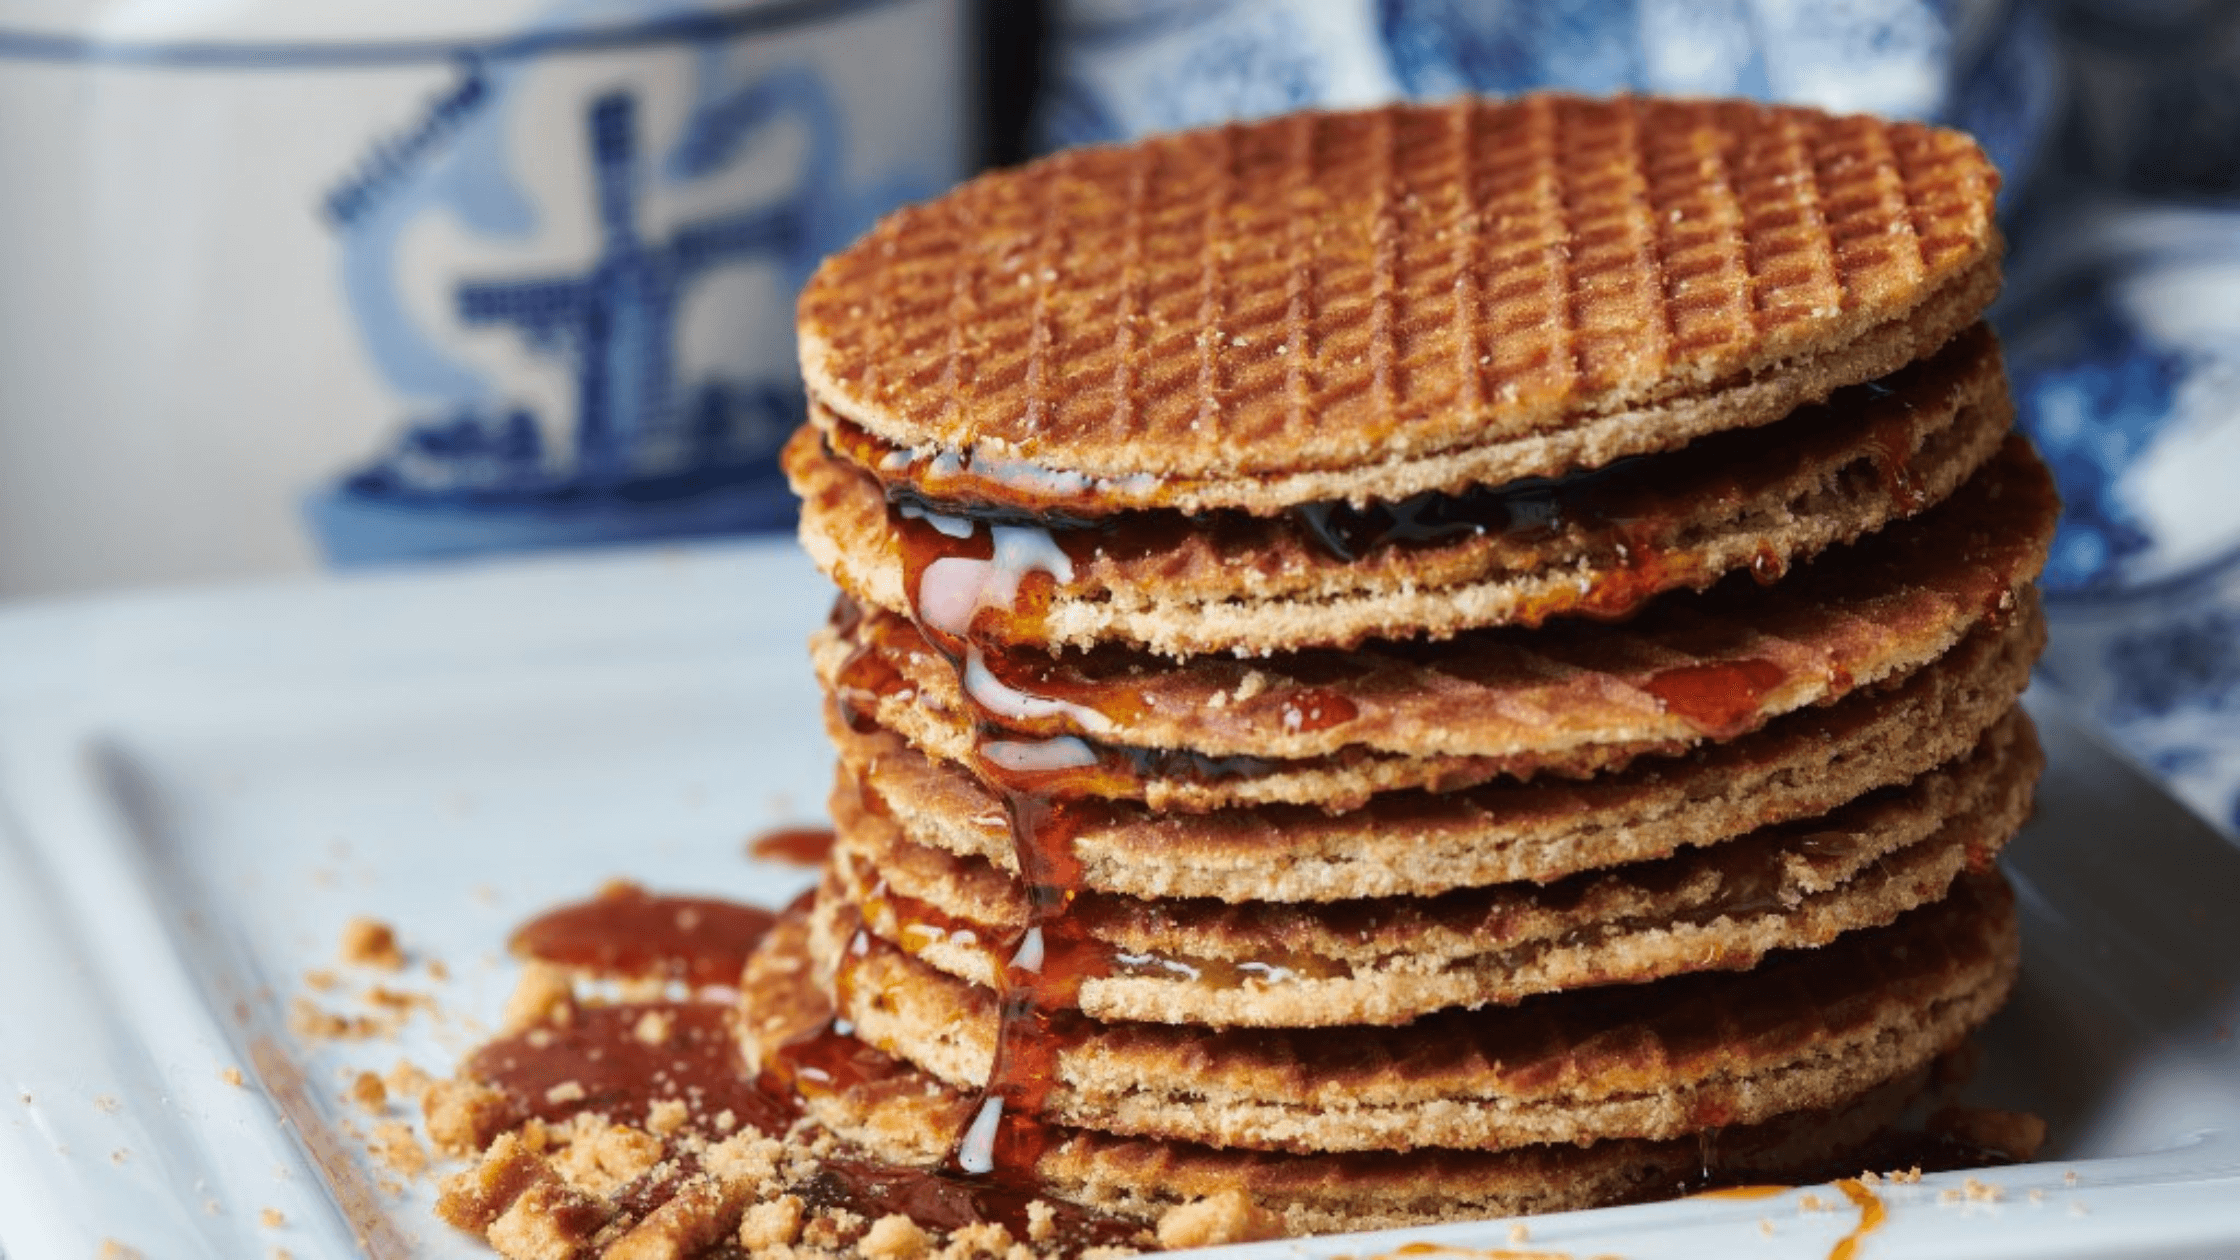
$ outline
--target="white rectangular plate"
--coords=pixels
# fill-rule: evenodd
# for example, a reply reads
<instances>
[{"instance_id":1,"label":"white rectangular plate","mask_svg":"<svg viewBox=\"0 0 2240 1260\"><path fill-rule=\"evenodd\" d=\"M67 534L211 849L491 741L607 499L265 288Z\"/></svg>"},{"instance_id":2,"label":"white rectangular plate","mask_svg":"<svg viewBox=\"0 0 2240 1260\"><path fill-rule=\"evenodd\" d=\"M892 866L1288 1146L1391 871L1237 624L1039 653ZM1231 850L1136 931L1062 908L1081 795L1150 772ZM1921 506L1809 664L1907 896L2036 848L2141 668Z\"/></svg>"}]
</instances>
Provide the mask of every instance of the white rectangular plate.
<instances>
[{"instance_id":1,"label":"white rectangular plate","mask_svg":"<svg viewBox=\"0 0 2240 1260\"><path fill-rule=\"evenodd\" d=\"M17 608L0 615L0 1160L0 1251L17 1260L90 1257L109 1238L153 1256L487 1256L432 1218L433 1178L401 1180L365 1153L374 1117L344 1100L348 1076L406 1059L440 1074L488 1028L513 980L501 946L508 927L613 877L779 905L808 883L807 872L750 861L742 844L763 828L819 820L830 768L802 643L829 603L828 589L789 546L737 544ZM2027 933L2023 987L1987 1035L1977 1100L2038 1111L2052 1126L2051 1162L1989 1173L1998 1201L1951 1195L1959 1176L1882 1189L1892 1215L1860 1255L2222 1255L2240 1250L2240 854L2039 698L2033 701L2052 760L2036 820L2009 853ZM1528 1225L1533 1249L1634 1256L1823 1256L1859 1219L1839 1195L1805 1211L1805 1190L1762 1200L1703 1199L1538 1218ZM290 1001L361 1015L373 984L434 998L391 1038L321 1041L290 1032ZM1489 1249L1513 1245L1507 1224L1485 1224L1257 1247L1264 1257L1359 1255L1413 1241ZM340 927L359 914L394 924L412 963L393 977L336 963ZM341 984L316 992L305 976L323 968Z\"/></svg>"}]
</instances>

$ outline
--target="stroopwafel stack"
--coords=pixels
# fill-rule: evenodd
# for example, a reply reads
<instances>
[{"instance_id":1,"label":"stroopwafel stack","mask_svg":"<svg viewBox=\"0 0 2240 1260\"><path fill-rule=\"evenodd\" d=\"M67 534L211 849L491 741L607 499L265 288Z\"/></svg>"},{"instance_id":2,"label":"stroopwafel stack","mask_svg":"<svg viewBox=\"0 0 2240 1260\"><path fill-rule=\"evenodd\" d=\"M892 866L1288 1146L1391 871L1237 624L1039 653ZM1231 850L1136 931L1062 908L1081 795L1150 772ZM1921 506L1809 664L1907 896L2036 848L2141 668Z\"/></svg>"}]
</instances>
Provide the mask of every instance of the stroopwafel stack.
<instances>
[{"instance_id":1,"label":"stroopwafel stack","mask_svg":"<svg viewBox=\"0 0 2240 1260\"><path fill-rule=\"evenodd\" d=\"M2043 636L2033 589L2056 507L2044 468L2017 437L1984 307L1997 287L1996 177L1968 138L1936 128L1749 104L1537 97L1281 118L1052 157L895 215L816 273L799 308L812 420L786 452L808 550L844 593L812 649L841 763L832 803L839 840L812 914L775 935L748 975L750 1052L780 1070L809 1027L766 1014L831 1007L841 1032L905 1064L906 1087L793 1072L817 1117L882 1155L1019 1181L1130 1216L1235 1188L1295 1232L1556 1209L1669 1191L1714 1165L1765 1174L1825 1165L1884 1125L2009 990L2016 960L2012 905L1991 861L2026 815L2040 758L2017 699Z\"/></svg>"}]
</instances>

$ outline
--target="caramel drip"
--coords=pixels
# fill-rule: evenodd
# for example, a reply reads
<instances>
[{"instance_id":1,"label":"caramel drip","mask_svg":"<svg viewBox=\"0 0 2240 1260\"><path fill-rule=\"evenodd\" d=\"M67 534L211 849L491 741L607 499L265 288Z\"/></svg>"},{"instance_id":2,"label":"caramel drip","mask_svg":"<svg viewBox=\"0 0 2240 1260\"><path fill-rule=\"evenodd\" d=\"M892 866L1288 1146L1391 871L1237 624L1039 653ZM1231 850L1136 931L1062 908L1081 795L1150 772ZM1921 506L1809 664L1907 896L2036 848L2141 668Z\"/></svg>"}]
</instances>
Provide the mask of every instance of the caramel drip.
<instances>
[{"instance_id":1,"label":"caramel drip","mask_svg":"<svg viewBox=\"0 0 2240 1260\"><path fill-rule=\"evenodd\" d=\"M1762 586L1771 586L1785 576L1790 566L1788 559L1776 551L1769 545L1761 544L1750 563L1750 571L1754 579Z\"/></svg>"},{"instance_id":2,"label":"caramel drip","mask_svg":"<svg viewBox=\"0 0 2240 1260\"><path fill-rule=\"evenodd\" d=\"M1887 1220L1887 1209L1877 1194L1856 1178L1846 1178L1835 1182L1836 1186L1860 1211L1860 1220L1851 1232L1837 1242L1829 1254L1829 1260L1853 1260L1863 1239L1881 1226Z\"/></svg>"},{"instance_id":3,"label":"caramel drip","mask_svg":"<svg viewBox=\"0 0 2240 1260\"><path fill-rule=\"evenodd\" d=\"M559 907L518 928L508 941L515 955L620 978L661 977L695 985L736 985L748 955L777 920L768 910L717 899L650 894L633 884L615 884L590 901Z\"/></svg>"},{"instance_id":4,"label":"caramel drip","mask_svg":"<svg viewBox=\"0 0 2240 1260\"><path fill-rule=\"evenodd\" d=\"M733 1012L728 1004L708 1002L656 1002L579 1006L565 1025L540 1026L506 1036L479 1048L464 1064L464 1074L495 1086L505 1095L516 1124L531 1117L554 1123L582 1112L601 1112L617 1122L644 1125L655 1103L680 1102L686 1106L689 1126L717 1135L740 1126L781 1134L797 1113L788 1096L760 1089L738 1069L740 1051L732 1029Z\"/></svg>"},{"instance_id":5,"label":"caramel drip","mask_svg":"<svg viewBox=\"0 0 2240 1260\"><path fill-rule=\"evenodd\" d=\"M1003 799L1028 908L1025 925L998 945L1006 959L997 993L999 1024L992 1070L943 1166L944 1173L986 1179L1005 1193L1033 1194L1036 1164L1052 1138L1041 1117L1055 1074L1058 1041L1049 1025L1054 1013L1076 1006L1081 982L1102 969L1104 950L1069 911L1083 884L1073 845L1082 821L1072 801L1109 793L1120 767L1112 750L1095 749L1075 731L1095 731L1127 715L1108 706L1125 706L1126 693L1106 687L1095 695L1063 686L1053 670L1038 670L983 646L994 635L1039 637L1053 590L1071 577L1074 559L1054 541L1051 522L951 516L921 503L901 502L893 513L912 618L928 643L956 669L977 718L974 769ZM883 679L857 679L875 687L895 685ZM1315 707L1335 715L1337 703Z\"/></svg>"},{"instance_id":6,"label":"caramel drip","mask_svg":"<svg viewBox=\"0 0 2240 1260\"><path fill-rule=\"evenodd\" d=\"M753 858L812 868L822 866L835 844L835 832L830 828L798 827L777 829L760 834L748 842L747 851Z\"/></svg>"},{"instance_id":7,"label":"caramel drip","mask_svg":"<svg viewBox=\"0 0 2240 1260\"><path fill-rule=\"evenodd\" d=\"M922 1094L924 1079L908 1066L856 1039L843 1022L825 1018L776 1049L759 1078L743 1073L733 1007L728 1002L696 1001L578 1006L564 1024L544 1025L509 1034L476 1050L461 1072L498 1090L505 1100L507 1129L537 1118L550 1124L593 1111L620 1123L650 1127L655 1106L685 1106L683 1130L714 1140L745 1128L780 1136L802 1117L802 1100L848 1092L875 1104L880 1090ZM928 1229L947 1231L982 1223L1001 1224L1019 1238L1029 1237L1029 1202L1042 1197L1036 1185L1015 1180L965 1178L858 1157L826 1155L805 1182L793 1188L810 1210L847 1210L869 1221L899 1211ZM1141 1225L1048 1199L1051 1216L1045 1251L1071 1255L1098 1246L1141 1244ZM619 1219L642 1220L674 1197L699 1167L691 1150L670 1140L655 1171L620 1189L613 1202ZM716 921L764 914L733 903L698 902ZM516 940L553 921L566 921L586 907L565 907L525 925ZM625 899L609 896L587 904L597 909ZM805 898L785 913L807 914Z\"/></svg>"},{"instance_id":8,"label":"caramel drip","mask_svg":"<svg viewBox=\"0 0 2240 1260\"><path fill-rule=\"evenodd\" d=\"M1757 726L1764 697L1787 680L1790 673L1779 664L1759 658L1732 662L1706 662L1661 670L1642 684L1642 688L1658 698L1666 711L1678 716L1710 738L1725 740Z\"/></svg>"},{"instance_id":9,"label":"caramel drip","mask_svg":"<svg viewBox=\"0 0 2240 1260\"><path fill-rule=\"evenodd\" d=\"M1883 488L1903 515L1913 515L1925 505L1925 494L1915 478L1911 463L1915 453L1909 405L1877 417L1868 427L1868 454Z\"/></svg>"}]
</instances>

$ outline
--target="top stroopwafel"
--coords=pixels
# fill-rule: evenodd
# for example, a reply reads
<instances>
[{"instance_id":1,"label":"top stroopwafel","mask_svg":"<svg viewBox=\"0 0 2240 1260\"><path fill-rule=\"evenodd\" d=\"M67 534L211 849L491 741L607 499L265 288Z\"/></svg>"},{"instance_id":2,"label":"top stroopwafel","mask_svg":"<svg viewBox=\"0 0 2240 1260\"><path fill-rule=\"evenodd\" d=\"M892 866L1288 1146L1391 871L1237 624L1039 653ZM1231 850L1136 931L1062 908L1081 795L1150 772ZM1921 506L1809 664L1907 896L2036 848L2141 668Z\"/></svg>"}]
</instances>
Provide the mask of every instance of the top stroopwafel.
<instances>
[{"instance_id":1,"label":"top stroopwafel","mask_svg":"<svg viewBox=\"0 0 2240 1260\"><path fill-rule=\"evenodd\" d=\"M812 396L835 414L924 457L887 471L937 495L1035 508L1270 508L1306 500L1385 498L1563 472L1775 419L1839 386L1877 377L1931 351L1973 320L1996 290L1995 173L1971 139L1937 128L1754 104L1539 96L1280 118L1053 156L897 213L819 268L799 301L801 359Z\"/></svg>"}]
</instances>

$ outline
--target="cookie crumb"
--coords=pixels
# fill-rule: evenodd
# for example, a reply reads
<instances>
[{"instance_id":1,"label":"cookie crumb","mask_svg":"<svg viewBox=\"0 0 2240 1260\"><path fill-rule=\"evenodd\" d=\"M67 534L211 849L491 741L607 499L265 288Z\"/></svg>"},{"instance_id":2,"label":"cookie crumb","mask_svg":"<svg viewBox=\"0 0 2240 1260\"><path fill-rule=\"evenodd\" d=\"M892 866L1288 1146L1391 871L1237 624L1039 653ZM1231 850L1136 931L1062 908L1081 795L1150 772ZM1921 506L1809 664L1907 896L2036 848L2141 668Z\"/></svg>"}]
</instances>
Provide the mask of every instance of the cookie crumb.
<instances>
[{"instance_id":1,"label":"cookie crumb","mask_svg":"<svg viewBox=\"0 0 2240 1260\"><path fill-rule=\"evenodd\" d=\"M1520 1222L1509 1225L1507 1236L1509 1244L1513 1246L1521 1245L1529 1241L1530 1235L1529 1227Z\"/></svg>"},{"instance_id":2,"label":"cookie crumb","mask_svg":"<svg viewBox=\"0 0 2240 1260\"><path fill-rule=\"evenodd\" d=\"M392 928L381 921L361 916L350 919L344 926L341 937L339 957L345 964L370 967L390 971L402 970L404 958Z\"/></svg>"},{"instance_id":3,"label":"cookie crumb","mask_svg":"<svg viewBox=\"0 0 2240 1260\"><path fill-rule=\"evenodd\" d=\"M103 1238L96 1254L98 1260L144 1260L143 1253L136 1249L111 1238Z\"/></svg>"},{"instance_id":4,"label":"cookie crumb","mask_svg":"<svg viewBox=\"0 0 2240 1260\"><path fill-rule=\"evenodd\" d=\"M950 1245L944 1249L943 1256L959 1260L965 1257L978 1256L1004 1257L1012 1246L1014 1241L1006 1228L999 1224L988 1223L964 1226L952 1231Z\"/></svg>"},{"instance_id":5,"label":"cookie crumb","mask_svg":"<svg viewBox=\"0 0 2240 1260\"><path fill-rule=\"evenodd\" d=\"M382 1022L369 1017L340 1015L323 1009L304 998L298 997L291 1001L287 1021L290 1031L308 1040L365 1040L380 1034L387 1028Z\"/></svg>"},{"instance_id":6,"label":"cookie crumb","mask_svg":"<svg viewBox=\"0 0 2240 1260\"><path fill-rule=\"evenodd\" d=\"M497 1089L471 1080L433 1082L421 1095L424 1124L429 1137L439 1151L451 1156L466 1156L485 1149L511 1122L511 1109L505 1095Z\"/></svg>"},{"instance_id":7,"label":"cookie crumb","mask_svg":"<svg viewBox=\"0 0 2240 1260\"><path fill-rule=\"evenodd\" d=\"M426 1171L431 1158L408 1125L397 1121L387 1121L376 1126L368 1143L370 1151L392 1170L407 1178L416 1178Z\"/></svg>"},{"instance_id":8,"label":"cookie crumb","mask_svg":"<svg viewBox=\"0 0 2240 1260\"><path fill-rule=\"evenodd\" d=\"M660 1046L668 1041L675 1021L671 1014L658 1010L648 1010L642 1014L633 1026L632 1037L639 1042L651 1046Z\"/></svg>"},{"instance_id":9,"label":"cookie crumb","mask_svg":"<svg viewBox=\"0 0 2240 1260\"><path fill-rule=\"evenodd\" d=\"M362 1109L370 1113L379 1113L386 1108L388 1100L387 1090L380 1077L369 1071L360 1071L355 1077L349 1090L349 1098Z\"/></svg>"},{"instance_id":10,"label":"cookie crumb","mask_svg":"<svg viewBox=\"0 0 2240 1260\"><path fill-rule=\"evenodd\" d=\"M1984 1182L1971 1176L1966 1178L1963 1184L1963 1192L1967 1200L1974 1202L1998 1202L2004 1198L2004 1188L1997 1184Z\"/></svg>"},{"instance_id":11,"label":"cookie crumb","mask_svg":"<svg viewBox=\"0 0 2240 1260\"><path fill-rule=\"evenodd\" d=\"M506 1032L520 1032L539 1025L565 1025L572 1022L574 1007L573 991L566 972L547 963L532 961L525 968L519 982L503 1008L502 1025Z\"/></svg>"},{"instance_id":12,"label":"cookie crumb","mask_svg":"<svg viewBox=\"0 0 2240 1260\"><path fill-rule=\"evenodd\" d=\"M378 984L366 990L365 1000L372 1005L388 1008L403 1014L409 1014L412 1010L423 1008L432 1010L436 1007L433 998L425 994L393 989Z\"/></svg>"},{"instance_id":13,"label":"cookie crumb","mask_svg":"<svg viewBox=\"0 0 2240 1260\"><path fill-rule=\"evenodd\" d=\"M689 1120L689 1108L682 1100L666 1099L653 1102L648 1109L646 1125L651 1132L663 1136L670 1136L681 1130Z\"/></svg>"},{"instance_id":14,"label":"cookie crumb","mask_svg":"<svg viewBox=\"0 0 2240 1260\"><path fill-rule=\"evenodd\" d=\"M676 1260L701 1255L736 1228L744 1207L744 1189L699 1174L686 1180L669 1199L599 1251L604 1260Z\"/></svg>"},{"instance_id":15,"label":"cookie crumb","mask_svg":"<svg viewBox=\"0 0 2240 1260\"><path fill-rule=\"evenodd\" d=\"M1257 1205L1240 1190L1233 1189L1166 1210L1157 1224L1156 1235L1161 1246L1169 1250L1222 1245L1281 1237L1283 1233L1281 1218Z\"/></svg>"},{"instance_id":16,"label":"cookie crumb","mask_svg":"<svg viewBox=\"0 0 2240 1260\"><path fill-rule=\"evenodd\" d=\"M745 1213L737 1237L741 1246L756 1252L790 1246L799 1238L805 1212L804 1201L795 1195L787 1194L776 1199L752 1205Z\"/></svg>"},{"instance_id":17,"label":"cookie crumb","mask_svg":"<svg viewBox=\"0 0 2240 1260\"><path fill-rule=\"evenodd\" d=\"M580 1254L614 1214L610 1206L554 1180L538 1180L526 1187L488 1226L486 1237L491 1246L503 1256L515 1258L571 1257Z\"/></svg>"},{"instance_id":18,"label":"cookie crumb","mask_svg":"<svg viewBox=\"0 0 2240 1260\"><path fill-rule=\"evenodd\" d=\"M861 1237L866 1224L863 1216L844 1208L833 1208L813 1214L801 1232L801 1240L808 1247L831 1251L839 1250Z\"/></svg>"},{"instance_id":19,"label":"cookie crumb","mask_svg":"<svg viewBox=\"0 0 2240 1260\"><path fill-rule=\"evenodd\" d=\"M756 1132L747 1132L726 1139L706 1149L701 1155L701 1167L722 1179L739 1182L764 1195L775 1190L779 1162L784 1153L784 1143Z\"/></svg>"},{"instance_id":20,"label":"cookie crumb","mask_svg":"<svg viewBox=\"0 0 2240 1260\"><path fill-rule=\"evenodd\" d=\"M266 1228L276 1229L284 1227L286 1220L284 1213L275 1208L266 1207L261 1210L259 1217L260 1224Z\"/></svg>"},{"instance_id":21,"label":"cookie crumb","mask_svg":"<svg viewBox=\"0 0 2240 1260\"><path fill-rule=\"evenodd\" d=\"M1770 1218L1761 1217L1758 1222L1758 1227L1761 1234L1768 1237L1775 1236L1775 1226Z\"/></svg>"},{"instance_id":22,"label":"cookie crumb","mask_svg":"<svg viewBox=\"0 0 2240 1260\"><path fill-rule=\"evenodd\" d=\"M245 1087L245 1077L238 1067L229 1066L222 1069L219 1074L221 1080L226 1084L239 1088Z\"/></svg>"},{"instance_id":23,"label":"cookie crumb","mask_svg":"<svg viewBox=\"0 0 2240 1260\"><path fill-rule=\"evenodd\" d=\"M929 1241L923 1229L906 1215L890 1214L873 1223L857 1243L858 1250L869 1260L922 1260L929 1249Z\"/></svg>"},{"instance_id":24,"label":"cookie crumb","mask_svg":"<svg viewBox=\"0 0 2240 1260\"><path fill-rule=\"evenodd\" d=\"M641 1129L607 1123L602 1117L588 1114L575 1117L564 1131L570 1140L553 1164L570 1186L602 1196L610 1196L652 1171L662 1160L664 1149L660 1139Z\"/></svg>"},{"instance_id":25,"label":"cookie crumb","mask_svg":"<svg viewBox=\"0 0 2240 1260\"><path fill-rule=\"evenodd\" d=\"M381 1079L387 1091L392 1095L418 1100L434 1082L434 1078L408 1061L400 1059Z\"/></svg>"},{"instance_id":26,"label":"cookie crumb","mask_svg":"<svg viewBox=\"0 0 2240 1260\"><path fill-rule=\"evenodd\" d=\"M97 1110L107 1114L114 1114L120 1111L122 1107L122 1103L116 1096L107 1094L96 1095L92 1102Z\"/></svg>"},{"instance_id":27,"label":"cookie crumb","mask_svg":"<svg viewBox=\"0 0 2240 1260\"><path fill-rule=\"evenodd\" d=\"M112 1164L120 1166L127 1162L130 1157L129 1149L120 1147L110 1153L109 1159Z\"/></svg>"}]
</instances>

